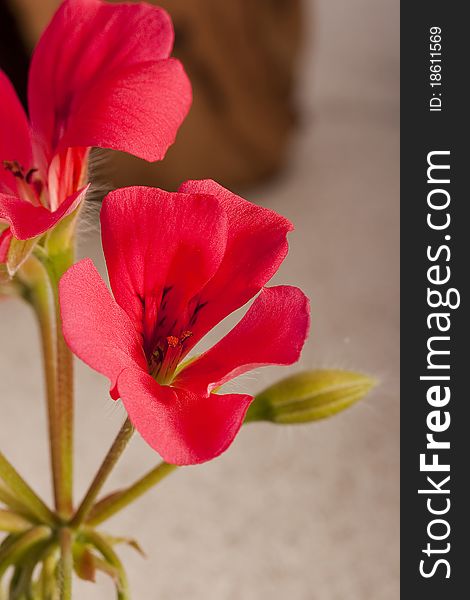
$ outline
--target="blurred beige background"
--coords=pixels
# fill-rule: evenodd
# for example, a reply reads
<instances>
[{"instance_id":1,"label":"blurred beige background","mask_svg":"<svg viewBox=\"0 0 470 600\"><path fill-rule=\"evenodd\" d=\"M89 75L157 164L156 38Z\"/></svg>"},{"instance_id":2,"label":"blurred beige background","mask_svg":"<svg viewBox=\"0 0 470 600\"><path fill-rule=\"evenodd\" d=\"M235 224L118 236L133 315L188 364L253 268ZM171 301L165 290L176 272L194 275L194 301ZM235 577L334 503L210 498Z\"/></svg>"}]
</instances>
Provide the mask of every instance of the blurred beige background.
<instances>
[{"instance_id":1,"label":"blurred beige background","mask_svg":"<svg viewBox=\"0 0 470 600\"><path fill-rule=\"evenodd\" d=\"M398 344L399 340L398 203L399 136L398 3L391 0L317 0L314 6L307 1L306 38L298 94L303 118L292 144L287 172L272 182L246 194L291 218L297 226L291 237L291 252L275 281L300 285L312 298L313 319L312 334L302 360L302 367L327 366L361 369L381 378L382 384L366 401L332 420L305 427L281 428L264 424L245 428L227 454L209 464L180 470L127 511L108 522L111 532L137 537L149 557L145 559L125 548L121 553L128 565L134 599L145 600L394 600L398 598L399 461ZM49 497L45 415L41 394L41 369L33 319L27 307L11 301L1 304L0 373L0 446L38 490ZM108 398L105 379L77 363L77 492L83 492L123 418L122 410ZM157 458L137 437L113 476L108 489L128 483L155 463ZM111 585L101 578L96 586L78 583L75 598L90 600L112 598ZM248 375L233 386L260 389L287 370L266 370ZM96 229L90 228L83 239L82 252L101 260Z\"/></svg>"}]
</instances>

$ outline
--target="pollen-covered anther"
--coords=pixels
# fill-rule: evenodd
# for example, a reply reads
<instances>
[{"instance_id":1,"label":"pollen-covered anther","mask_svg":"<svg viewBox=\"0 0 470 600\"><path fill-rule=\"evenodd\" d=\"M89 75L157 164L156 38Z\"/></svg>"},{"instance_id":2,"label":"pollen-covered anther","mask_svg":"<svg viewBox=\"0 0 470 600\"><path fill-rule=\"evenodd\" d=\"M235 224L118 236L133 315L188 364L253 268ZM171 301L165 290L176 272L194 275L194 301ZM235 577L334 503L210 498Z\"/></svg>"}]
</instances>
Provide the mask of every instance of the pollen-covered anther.
<instances>
[{"instance_id":1,"label":"pollen-covered anther","mask_svg":"<svg viewBox=\"0 0 470 600\"><path fill-rule=\"evenodd\" d=\"M183 332L180 337L180 343L182 344L185 340L189 338L193 335L192 331L189 331L187 330Z\"/></svg>"},{"instance_id":2,"label":"pollen-covered anther","mask_svg":"<svg viewBox=\"0 0 470 600\"><path fill-rule=\"evenodd\" d=\"M179 337L175 336L169 336L166 338L168 345L169 348L176 348L184 343L184 341L191 337L193 335L192 331L187 330L182 332L182 333Z\"/></svg>"},{"instance_id":3,"label":"pollen-covered anther","mask_svg":"<svg viewBox=\"0 0 470 600\"><path fill-rule=\"evenodd\" d=\"M174 336L168 336L166 339L169 347L171 348L175 348L180 344L180 340L178 337Z\"/></svg>"}]
</instances>

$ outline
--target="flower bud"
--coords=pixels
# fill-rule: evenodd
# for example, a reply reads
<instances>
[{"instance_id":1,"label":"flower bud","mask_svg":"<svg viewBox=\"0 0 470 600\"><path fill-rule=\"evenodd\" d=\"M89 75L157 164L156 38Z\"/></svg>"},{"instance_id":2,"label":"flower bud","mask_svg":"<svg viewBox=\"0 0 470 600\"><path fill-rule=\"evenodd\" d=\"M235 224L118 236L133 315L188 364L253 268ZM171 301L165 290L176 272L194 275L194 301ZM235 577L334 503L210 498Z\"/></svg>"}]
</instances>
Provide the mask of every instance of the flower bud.
<instances>
[{"instance_id":1,"label":"flower bud","mask_svg":"<svg viewBox=\"0 0 470 600\"><path fill-rule=\"evenodd\" d=\"M260 421L268 421L280 424L290 424L305 423L329 417L347 408L364 397L376 384L375 380L362 374L341 370L326 369L299 373L279 381L257 395L249 408L245 422Z\"/></svg>"}]
</instances>

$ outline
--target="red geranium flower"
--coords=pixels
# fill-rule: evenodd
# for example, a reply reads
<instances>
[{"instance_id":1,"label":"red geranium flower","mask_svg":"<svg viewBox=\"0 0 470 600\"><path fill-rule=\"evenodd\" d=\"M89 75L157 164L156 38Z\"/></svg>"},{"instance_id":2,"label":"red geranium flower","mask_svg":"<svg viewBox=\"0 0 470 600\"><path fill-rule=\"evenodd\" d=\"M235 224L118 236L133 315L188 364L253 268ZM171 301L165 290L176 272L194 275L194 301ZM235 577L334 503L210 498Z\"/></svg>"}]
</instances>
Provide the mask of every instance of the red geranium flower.
<instances>
[{"instance_id":1,"label":"red geranium flower","mask_svg":"<svg viewBox=\"0 0 470 600\"><path fill-rule=\"evenodd\" d=\"M79 193L85 183L88 150L93 146L125 151L149 161L159 160L163 158L189 108L191 100L190 84L179 61L169 58L173 43L173 28L169 17L162 9L146 4L110 4L97 0L66 0L58 10L36 47L30 68L28 89L29 121L6 75L0 71L0 262L4 261L12 235L21 240L33 238L45 232L77 207L84 195Z\"/></svg>"},{"instance_id":2,"label":"red geranium flower","mask_svg":"<svg viewBox=\"0 0 470 600\"><path fill-rule=\"evenodd\" d=\"M144 439L168 462L176 464L194 464L213 459L229 446L242 424L252 397L246 394L217 394L218 388L231 379L258 366L273 364L292 364L299 357L309 326L309 303L300 289L291 286L263 287L272 277L287 253L286 235L292 228L291 223L273 211L251 204L211 181L185 183L177 194L144 187L132 187L111 192L104 201L101 216L103 246L114 299L89 259L82 260L65 274L59 284L64 335L72 351L88 364L111 380L111 396L121 398L131 420ZM221 320L260 292L240 322L215 346L194 360L182 362L198 341Z\"/></svg>"}]
</instances>

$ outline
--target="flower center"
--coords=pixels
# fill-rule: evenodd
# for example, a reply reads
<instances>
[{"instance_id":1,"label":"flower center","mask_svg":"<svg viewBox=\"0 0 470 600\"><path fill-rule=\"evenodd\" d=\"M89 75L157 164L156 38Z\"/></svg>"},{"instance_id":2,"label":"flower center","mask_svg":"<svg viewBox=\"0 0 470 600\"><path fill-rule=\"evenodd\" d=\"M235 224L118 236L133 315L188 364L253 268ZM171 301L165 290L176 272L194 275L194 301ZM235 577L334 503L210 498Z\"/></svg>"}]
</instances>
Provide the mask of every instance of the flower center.
<instances>
[{"instance_id":1,"label":"flower center","mask_svg":"<svg viewBox=\"0 0 470 600\"><path fill-rule=\"evenodd\" d=\"M149 291L144 294L136 294L142 308L142 334L143 348L147 361L149 374L159 383L163 385L170 385L180 364L185 358L196 340L189 341L197 330L196 324L207 303L197 295L188 300L186 292L178 286L168 283L161 291L153 292Z\"/></svg>"},{"instance_id":2,"label":"flower center","mask_svg":"<svg viewBox=\"0 0 470 600\"><path fill-rule=\"evenodd\" d=\"M34 168L31 168L27 171L17 160L4 160L3 165L4 169L10 172L17 180L17 189L20 197L30 202L36 206L43 206L42 195L43 195L44 185L38 174L38 169Z\"/></svg>"},{"instance_id":3,"label":"flower center","mask_svg":"<svg viewBox=\"0 0 470 600\"><path fill-rule=\"evenodd\" d=\"M167 337L159 342L150 359L149 364L149 369L150 373L155 380L161 384L167 384L171 382L174 373L177 367L184 350L184 342L193 335L191 331L183 331L180 336L171 335Z\"/></svg>"}]
</instances>

